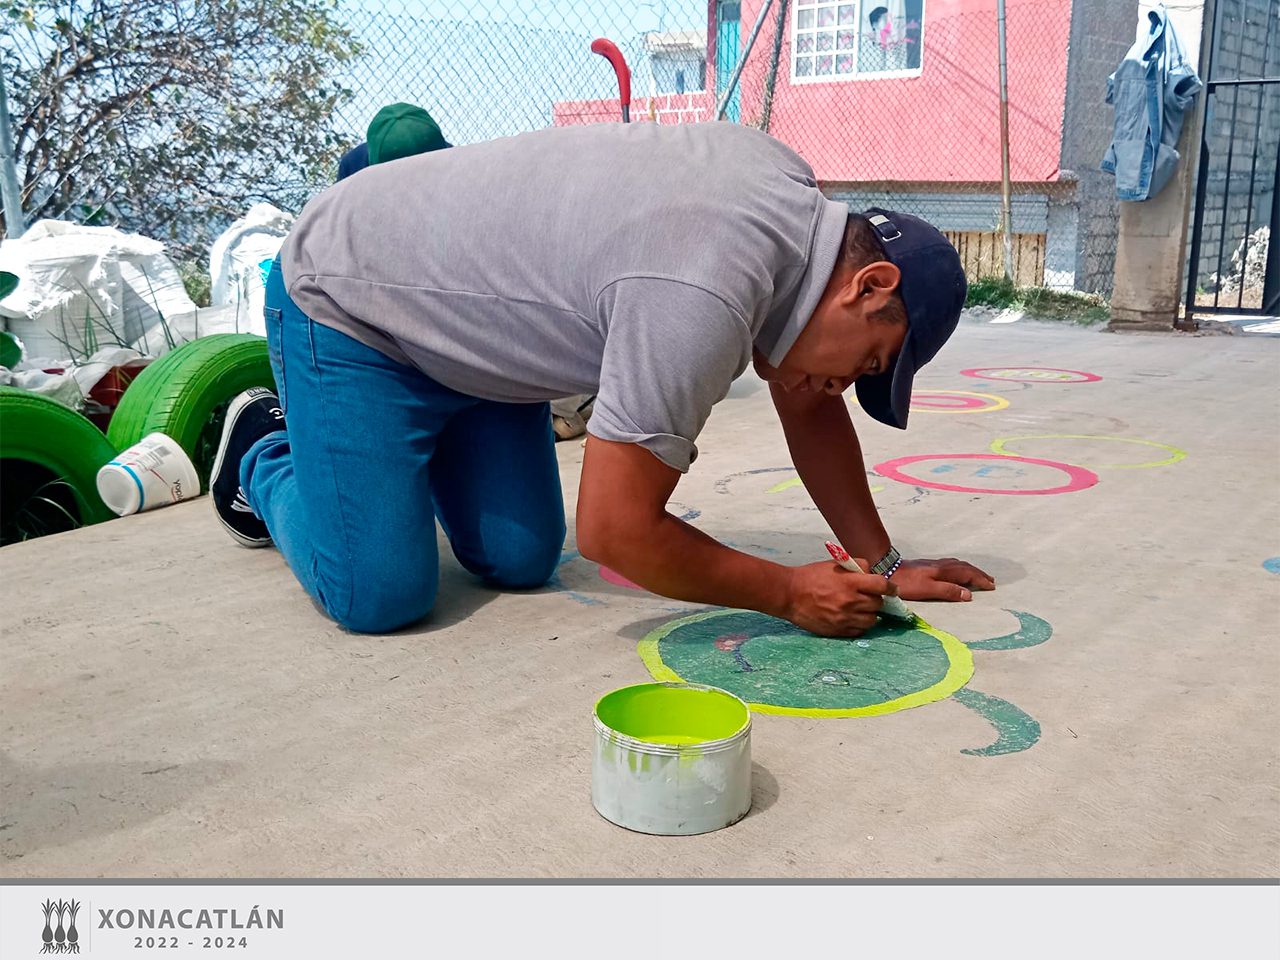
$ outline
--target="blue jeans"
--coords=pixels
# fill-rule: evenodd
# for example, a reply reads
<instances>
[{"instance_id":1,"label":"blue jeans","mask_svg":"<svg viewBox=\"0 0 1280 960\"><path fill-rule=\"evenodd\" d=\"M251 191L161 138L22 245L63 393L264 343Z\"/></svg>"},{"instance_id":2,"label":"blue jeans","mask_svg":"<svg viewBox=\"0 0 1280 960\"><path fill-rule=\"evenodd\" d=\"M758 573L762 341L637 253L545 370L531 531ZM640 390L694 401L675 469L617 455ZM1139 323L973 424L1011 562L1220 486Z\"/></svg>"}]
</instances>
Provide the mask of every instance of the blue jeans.
<instances>
[{"instance_id":1,"label":"blue jeans","mask_svg":"<svg viewBox=\"0 0 1280 960\"><path fill-rule=\"evenodd\" d=\"M302 586L335 621L353 631L388 632L424 617L434 606L438 582L437 517L461 565L491 584L506 588L533 588L548 582L555 570L567 529L548 404L499 404L458 393L342 333L313 322L287 296L278 258L268 276L265 313L270 358L287 427L262 439L251 448L241 465L241 481L248 500Z\"/></svg>"}]
</instances>

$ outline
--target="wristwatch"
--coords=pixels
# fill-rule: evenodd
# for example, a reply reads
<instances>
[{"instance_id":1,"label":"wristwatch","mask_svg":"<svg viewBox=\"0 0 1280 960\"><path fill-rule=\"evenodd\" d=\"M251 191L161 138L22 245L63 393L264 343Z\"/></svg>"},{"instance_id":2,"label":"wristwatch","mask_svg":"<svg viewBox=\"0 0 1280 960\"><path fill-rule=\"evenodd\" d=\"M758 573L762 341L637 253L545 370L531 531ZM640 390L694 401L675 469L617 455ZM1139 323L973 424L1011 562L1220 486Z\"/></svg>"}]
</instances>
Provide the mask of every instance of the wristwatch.
<instances>
[{"instance_id":1,"label":"wristwatch","mask_svg":"<svg viewBox=\"0 0 1280 960\"><path fill-rule=\"evenodd\" d=\"M881 575L888 579L895 573L902 563L902 558L898 551L891 545L887 553L871 567L870 573Z\"/></svg>"}]
</instances>

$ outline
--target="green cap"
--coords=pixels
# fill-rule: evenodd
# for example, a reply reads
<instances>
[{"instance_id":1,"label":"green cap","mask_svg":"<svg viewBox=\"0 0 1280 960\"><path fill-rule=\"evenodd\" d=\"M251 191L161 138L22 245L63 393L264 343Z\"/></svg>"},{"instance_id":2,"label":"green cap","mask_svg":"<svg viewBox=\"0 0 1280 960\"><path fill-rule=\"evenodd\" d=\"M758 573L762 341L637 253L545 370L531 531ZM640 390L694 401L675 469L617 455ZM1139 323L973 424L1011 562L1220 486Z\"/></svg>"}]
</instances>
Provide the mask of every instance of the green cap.
<instances>
[{"instance_id":1,"label":"green cap","mask_svg":"<svg viewBox=\"0 0 1280 960\"><path fill-rule=\"evenodd\" d=\"M406 103L395 103L382 108L368 126L367 139L370 165L428 152L451 146L444 138L434 119L423 108Z\"/></svg>"},{"instance_id":2,"label":"green cap","mask_svg":"<svg viewBox=\"0 0 1280 960\"><path fill-rule=\"evenodd\" d=\"M0 271L0 299L7 297L18 285L18 278L16 275L6 271Z\"/></svg>"}]
</instances>

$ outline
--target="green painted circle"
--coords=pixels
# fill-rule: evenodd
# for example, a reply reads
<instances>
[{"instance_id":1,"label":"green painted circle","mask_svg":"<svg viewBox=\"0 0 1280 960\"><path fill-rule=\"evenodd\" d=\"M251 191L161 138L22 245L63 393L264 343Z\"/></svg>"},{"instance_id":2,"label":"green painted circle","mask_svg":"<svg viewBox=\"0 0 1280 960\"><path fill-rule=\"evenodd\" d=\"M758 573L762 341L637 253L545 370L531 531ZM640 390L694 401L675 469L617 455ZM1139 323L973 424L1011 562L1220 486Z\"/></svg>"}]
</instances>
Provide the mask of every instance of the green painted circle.
<instances>
[{"instance_id":1,"label":"green painted circle","mask_svg":"<svg viewBox=\"0 0 1280 960\"><path fill-rule=\"evenodd\" d=\"M944 698L963 686L973 673L971 653L955 638L919 621L913 626L886 619L856 641L815 636L783 620L751 611L727 610L686 617L657 629L641 642L639 652L656 680L682 680L721 688L748 702L758 712L826 716L858 716L891 712Z\"/></svg>"}]
</instances>

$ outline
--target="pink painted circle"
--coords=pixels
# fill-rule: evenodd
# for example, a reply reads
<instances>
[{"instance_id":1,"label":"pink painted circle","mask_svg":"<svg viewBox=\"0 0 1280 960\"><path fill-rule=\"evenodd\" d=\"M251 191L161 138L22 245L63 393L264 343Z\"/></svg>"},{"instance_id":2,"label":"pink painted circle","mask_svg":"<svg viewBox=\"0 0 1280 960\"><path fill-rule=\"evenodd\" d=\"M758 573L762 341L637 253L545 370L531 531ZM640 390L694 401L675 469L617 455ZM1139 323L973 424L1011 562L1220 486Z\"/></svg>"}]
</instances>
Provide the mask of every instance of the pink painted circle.
<instances>
[{"instance_id":1,"label":"pink painted circle","mask_svg":"<svg viewBox=\"0 0 1280 960\"><path fill-rule=\"evenodd\" d=\"M982 453L962 453L906 456L887 461L876 466L875 471L882 476L903 483L948 491L979 494L1020 495L1044 495L1076 492L1090 487L1098 483L1098 476L1087 468L1044 459ZM901 468L910 464L926 461L960 459L998 461L1005 464L1018 463L1055 469L1067 474L1068 482L1059 486L1036 489L1008 489L975 487L937 482L909 474Z\"/></svg>"},{"instance_id":2,"label":"pink painted circle","mask_svg":"<svg viewBox=\"0 0 1280 960\"><path fill-rule=\"evenodd\" d=\"M934 393L926 392L913 394L911 398L911 407L916 408L923 408L943 410L957 410L978 409L988 406L982 398L970 395L953 395L945 393Z\"/></svg>"},{"instance_id":3,"label":"pink painted circle","mask_svg":"<svg viewBox=\"0 0 1280 960\"><path fill-rule=\"evenodd\" d=\"M599 574L602 579L611 584L628 589L642 591L644 588L625 577L608 567L601 565L599 568Z\"/></svg>"},{"instance_id":4,"label":"pink painted circle","mask_svg":"<svg viewBox=\"0 0 1280 960\"><path fill-rule=\"evenodd\" d=\"M1075 383L1094 382L1102 380L1101 376L1088 372L1058 368L1030 367L1009 367L1007 368L971 368L960 371L962 375L979 379L1036 383Z\"/></svg>"}]
</instances>

